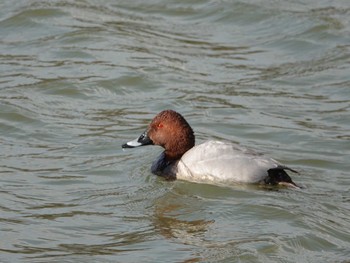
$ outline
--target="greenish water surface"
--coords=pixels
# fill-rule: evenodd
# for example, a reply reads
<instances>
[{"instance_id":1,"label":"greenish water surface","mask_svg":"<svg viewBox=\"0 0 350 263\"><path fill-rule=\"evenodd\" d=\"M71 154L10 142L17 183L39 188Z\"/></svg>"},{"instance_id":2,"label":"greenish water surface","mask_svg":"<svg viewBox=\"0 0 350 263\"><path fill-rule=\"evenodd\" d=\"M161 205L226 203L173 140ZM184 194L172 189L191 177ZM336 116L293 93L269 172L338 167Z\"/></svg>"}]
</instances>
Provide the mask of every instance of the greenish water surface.
<instances>
[{"instance_id":1,"label":"greenish water surface","mask_svg":"<svg viewBox=\"0 0 350 263\"><path fill-rule=\"evenodd\" d=\"M350 164L350 2L346 0L323 1L253 0L244 1L174 0L127 1L59 0L55 1L25 0L14 1L4 0L0 5L0 262L331 262L344 263L350 261ZM226 187L177 181L169 182L150 174L150 165L162 149L153 147L122 151L121 144L138 136L157 112L170 108L183 114L195 131L197 143L210 139L229 140L258 150L299 171L301 175L293 175L293 180L305 188L301 190L284 189L268 190L253 186L238 186Z\"/></svg>"}]
</instances>

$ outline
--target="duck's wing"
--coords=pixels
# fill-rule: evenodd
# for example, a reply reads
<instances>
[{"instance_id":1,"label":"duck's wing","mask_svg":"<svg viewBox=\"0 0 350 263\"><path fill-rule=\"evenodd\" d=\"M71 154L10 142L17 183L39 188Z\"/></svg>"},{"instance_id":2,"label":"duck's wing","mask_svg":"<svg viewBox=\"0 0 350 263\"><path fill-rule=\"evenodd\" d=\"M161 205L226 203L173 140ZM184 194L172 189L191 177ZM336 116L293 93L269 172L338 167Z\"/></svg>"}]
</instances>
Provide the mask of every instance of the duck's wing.
<instances>
[{"instance_id":1,"label":"duck's wing","mask_svg":"<svg viewBox=\"0 0 350 263\"><path fill-rule=\"evenodd\" d=\"M195 181L217 181L226 182L249 183L257 183L263 181L268 175L268 170L283 167L280 163L270 158L265 157L249 149L230 143L215 141L209 141L192 148L179 160L177 178Z\"/></svg>"}]
</instances>

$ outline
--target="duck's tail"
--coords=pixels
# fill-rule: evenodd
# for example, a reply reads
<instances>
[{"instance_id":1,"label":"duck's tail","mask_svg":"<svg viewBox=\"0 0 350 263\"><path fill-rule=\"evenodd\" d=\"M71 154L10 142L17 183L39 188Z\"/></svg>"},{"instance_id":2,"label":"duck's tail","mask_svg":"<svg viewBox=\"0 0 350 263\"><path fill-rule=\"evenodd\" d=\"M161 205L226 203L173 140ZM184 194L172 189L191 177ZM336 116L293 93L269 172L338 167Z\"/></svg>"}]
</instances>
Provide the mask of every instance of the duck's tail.
<instances>
[{"instance_id":1,"label":"duck's tail","mask_svg":"<svg viewBox=\"0 0 350 263\"><path fill-rule=\"evenodd\" d=\"M280 166L278 167L269 169L267 172L268 172L268 176L265 178L264 183L268 185L281 185L289 187L301 189L301 187L294 183L291 178L287 173L285 170L288 170L295 173L299 173L298 172L290 168L284 166Z\"/></svg>"}]
</instances>

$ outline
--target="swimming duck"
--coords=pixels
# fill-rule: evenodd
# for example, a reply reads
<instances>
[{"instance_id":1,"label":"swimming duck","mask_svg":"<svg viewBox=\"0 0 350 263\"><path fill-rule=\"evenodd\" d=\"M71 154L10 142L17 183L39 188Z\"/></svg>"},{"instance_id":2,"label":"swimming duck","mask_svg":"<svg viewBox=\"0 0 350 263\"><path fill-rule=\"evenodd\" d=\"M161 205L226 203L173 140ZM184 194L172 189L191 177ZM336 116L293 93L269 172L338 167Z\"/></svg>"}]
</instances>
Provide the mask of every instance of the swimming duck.
<instances>
[{"instance_id":1,"label":"swimming duck","mask_svg":"<svg viewBox=\"0 0 350 263\"><path fill-rule=\"evenodd\" d=\"M290 187L299 188L292 180L286 171L297 173L295 170L281 164L275 160L261 155L252 150L230 142L226 142L211 140L195 146L195 138L194 133L191 127L181 114L172 110L164 110L155 116L144 133L143 133L136 139L123 144L121 148L131 148L148 145L159 145L165 149L153 163L151 169L152 173L170 179L178 179L202 183L225 184L240 183L249 184L282 185Z\"/></svg>"}]
</instances>

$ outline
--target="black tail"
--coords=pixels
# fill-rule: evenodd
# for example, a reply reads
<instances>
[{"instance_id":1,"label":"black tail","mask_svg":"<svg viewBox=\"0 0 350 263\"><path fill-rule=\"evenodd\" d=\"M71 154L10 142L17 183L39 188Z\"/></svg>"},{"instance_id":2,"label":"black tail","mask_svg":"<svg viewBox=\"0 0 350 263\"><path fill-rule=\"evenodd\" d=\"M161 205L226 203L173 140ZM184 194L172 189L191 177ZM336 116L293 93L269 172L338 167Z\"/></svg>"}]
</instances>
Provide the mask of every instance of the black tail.
<instances>
[{"instance_id":1,"label":"black tail","mask_svg":"<svg viewBox=\"0 0 350 263\"><path fill-rule=\"evenodd\" d=\"M281 167L272 168L267 171L268 172L268 176L264 179L265 184L272 185L282 185L289 186L293 187L300 188L299 186L295 184L285 170L289 170L295 173L298 173L294 170L290 169L291 168L281 166Z\"/></svg>"}]
</instances>

